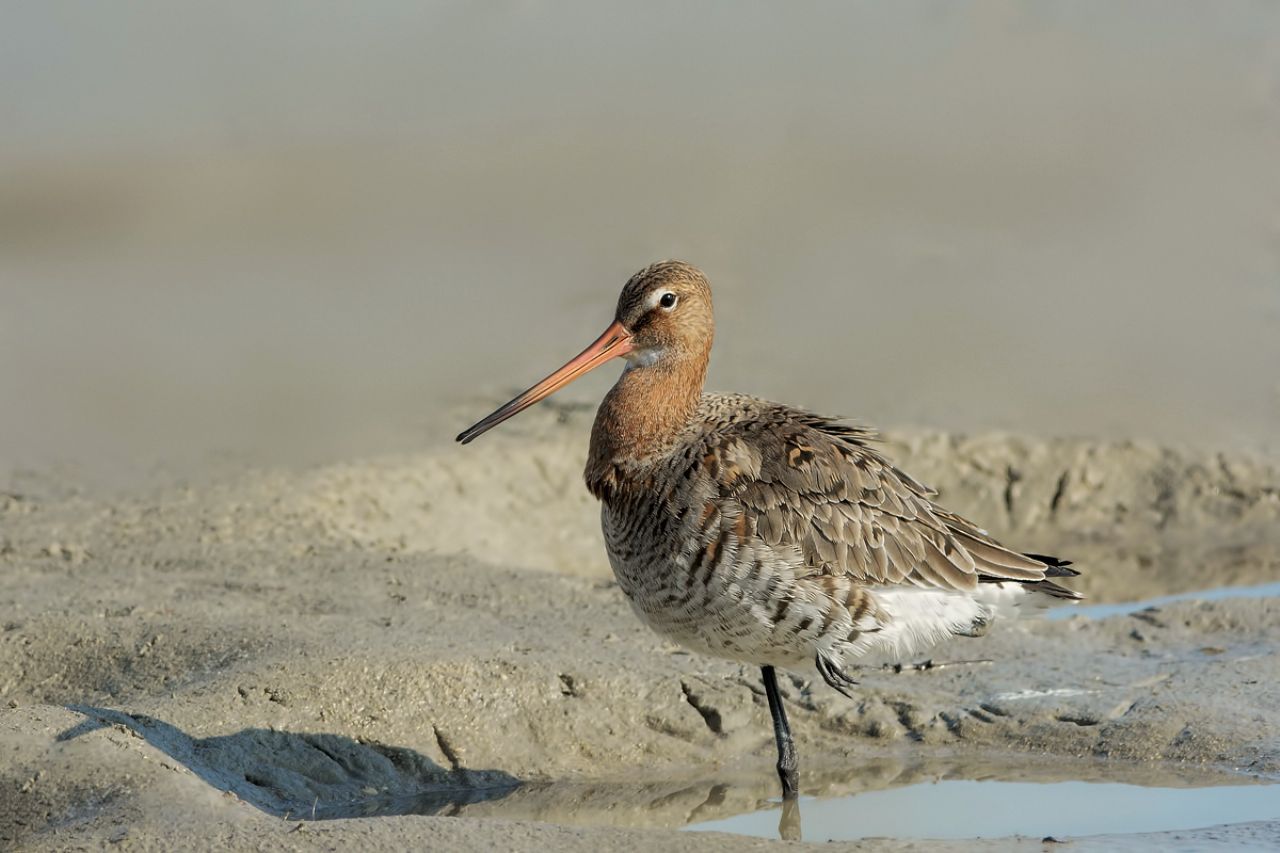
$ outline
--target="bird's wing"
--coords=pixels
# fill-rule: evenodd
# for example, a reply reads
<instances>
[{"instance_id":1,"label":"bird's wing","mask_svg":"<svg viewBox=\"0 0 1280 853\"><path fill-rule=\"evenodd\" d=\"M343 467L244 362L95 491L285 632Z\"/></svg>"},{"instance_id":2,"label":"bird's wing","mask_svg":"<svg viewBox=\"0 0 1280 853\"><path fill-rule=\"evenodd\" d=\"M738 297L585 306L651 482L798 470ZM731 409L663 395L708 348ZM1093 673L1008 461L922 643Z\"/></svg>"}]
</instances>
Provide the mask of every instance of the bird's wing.
<instances>
[{"instance_id":1,"label":"bird's wing","mask_svg":"<svg viewBox=\"0 0 1280 853\"><path fill-rule=\"evenodd\" d=\"M933 504L933 491L901 471L870 445L874 433L794 409L775 407L705 435L702 464L721 502L740 505L746 531L770 547L797 548L814 575L844 576L864 584L907 584L943 589L972 590L979 581L1039 582L1050 576L1076 574L1050 558L1044 561L1005 548L972 523Z\"/></svg>"}]
</instances>

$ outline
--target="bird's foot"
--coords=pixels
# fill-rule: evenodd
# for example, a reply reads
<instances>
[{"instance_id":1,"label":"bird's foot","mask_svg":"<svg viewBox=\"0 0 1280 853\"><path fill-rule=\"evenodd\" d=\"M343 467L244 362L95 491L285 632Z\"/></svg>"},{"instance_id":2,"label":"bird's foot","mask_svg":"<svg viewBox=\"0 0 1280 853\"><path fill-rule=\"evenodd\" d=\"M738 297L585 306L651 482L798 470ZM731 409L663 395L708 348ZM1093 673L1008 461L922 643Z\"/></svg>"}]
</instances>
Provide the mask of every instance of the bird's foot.
<instances>
[{"instance_id":1,"label":"bird's foot","mask_svg":"<svg viewBox=\"0 0 1280 853\"><path fill-rule=\"evenodd\" d=\"M854 698L849 691L849 687L855 686L859 683L819 652L815 661L817 670L827 684L850 699Z\"/></svg>"},{"instance_id":2,"label":"bird's foot","mask_svg":"<svg viewBox=\"0 0 1280 853\"><path fill-rule=\"evenodd\" d=\"M799 792L798 777L798 764L794 748L790 748L780 757L777 767L777 771L781 782L783 801L793 800L798 797Z\"/></svg>"}]
</instances>

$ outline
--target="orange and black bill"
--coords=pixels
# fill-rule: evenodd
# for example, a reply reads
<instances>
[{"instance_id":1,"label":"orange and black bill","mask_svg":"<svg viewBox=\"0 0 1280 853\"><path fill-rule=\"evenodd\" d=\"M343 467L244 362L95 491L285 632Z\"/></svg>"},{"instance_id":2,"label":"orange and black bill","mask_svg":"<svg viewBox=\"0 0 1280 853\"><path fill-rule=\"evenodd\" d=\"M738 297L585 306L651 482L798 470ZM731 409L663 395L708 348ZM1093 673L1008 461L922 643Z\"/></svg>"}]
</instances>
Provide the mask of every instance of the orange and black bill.
<instances>
[{"instance_id":1,"label":"orange and black bill","mask_svg":"<svg viewBox=\"0 0 1280 853\"><path fill-rule=\"evenodd\" d=\"M458 435L456 441L466 444L485 432L541 400L614 357L624 356L632 351L634 345L631 333L624 328L620 322L614 321L602 335L581 353L549 376Z\"/></svg>"}]
</instances>

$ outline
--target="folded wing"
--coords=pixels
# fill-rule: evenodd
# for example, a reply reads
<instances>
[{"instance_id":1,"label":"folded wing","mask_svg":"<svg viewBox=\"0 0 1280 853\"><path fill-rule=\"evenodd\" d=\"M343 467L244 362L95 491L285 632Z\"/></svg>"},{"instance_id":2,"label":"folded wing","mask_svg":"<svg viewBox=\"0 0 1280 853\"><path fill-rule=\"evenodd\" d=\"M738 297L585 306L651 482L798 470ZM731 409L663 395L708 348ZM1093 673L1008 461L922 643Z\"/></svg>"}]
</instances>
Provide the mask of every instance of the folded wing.
<instances>
[{"instance_id":1,"label":"folded wing","mask_svg":"<svg viewBox=\"0 0 1280 853\"><path fill-rule=\"evenodd\" d=\"M1036 585L1040 591L1064 598L1080 597L1047 579L1077 575L1065 561L1009 550L971 522L932 503L934 492L895 467L869 443L876 437L870 431L785 407L774 407L709 435L702 460L722 499L740 505L747 530L772 548L796 547L815 575L844 576L868 585L904 584L952 590L974 590L979 583L1013 582Z\"/></svg>"}]
</instances>

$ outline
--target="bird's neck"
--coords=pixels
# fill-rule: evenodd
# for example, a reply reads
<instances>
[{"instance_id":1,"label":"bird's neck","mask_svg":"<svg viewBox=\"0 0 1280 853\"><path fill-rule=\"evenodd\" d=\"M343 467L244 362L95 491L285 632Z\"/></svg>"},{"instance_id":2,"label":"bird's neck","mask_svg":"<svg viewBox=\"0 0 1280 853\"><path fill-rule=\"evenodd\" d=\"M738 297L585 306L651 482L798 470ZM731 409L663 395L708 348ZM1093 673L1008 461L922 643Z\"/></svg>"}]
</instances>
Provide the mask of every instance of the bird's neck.
<instances>
[{"instance_id":1,"label":"bird's neck","mask_svg":"<svg viewBox=\"0 0 1280 853\"><path fill-rule=\"evenodd\" d=\"M696 413L706 372L706 359L702 358L668 364L658 363L626 370L601 403L593 425L589 457L585 475L588 488L598 498L608 501L624 483L627 468L657 457L672 447Z\"/></svg>"}]
</instances>

